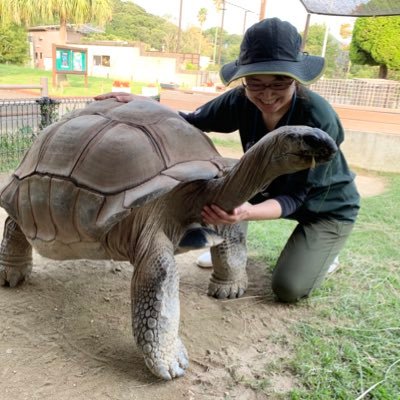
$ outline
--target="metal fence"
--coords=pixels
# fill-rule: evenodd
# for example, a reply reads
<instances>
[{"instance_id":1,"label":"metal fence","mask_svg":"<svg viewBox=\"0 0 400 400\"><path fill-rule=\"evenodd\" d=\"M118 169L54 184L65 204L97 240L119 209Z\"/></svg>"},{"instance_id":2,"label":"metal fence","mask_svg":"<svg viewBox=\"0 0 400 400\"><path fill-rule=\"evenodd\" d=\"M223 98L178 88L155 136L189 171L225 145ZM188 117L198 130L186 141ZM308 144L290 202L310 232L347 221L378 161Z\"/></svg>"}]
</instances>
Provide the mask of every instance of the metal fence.
<instances>
[{"instance_id":1,"label":"metal fence","mask_svg":"<svg viewBox=\"0 0 400 400\"><path fill-rule=\"evenodd\" d=\"M311 89L320 94L332 104L383 108L400 109L400 82L381 79L321 79L310 86Z\"/></svg>"},{"instance_id":2,"label":"metal fence","mask_svg":"<svg viewBox=\"0 0 400 400\"><path fill-rule=\"evenodd\" d=\"M58 120L67 113L75 109L79 109L84 107L94 99L90 98L65 98L58 100L51 99L47 97L43 97L38 99L24 99L0 100L0 171L7 171L15 168L18 163L37 135L43 128Z\"/></svg>"}]
</instances>

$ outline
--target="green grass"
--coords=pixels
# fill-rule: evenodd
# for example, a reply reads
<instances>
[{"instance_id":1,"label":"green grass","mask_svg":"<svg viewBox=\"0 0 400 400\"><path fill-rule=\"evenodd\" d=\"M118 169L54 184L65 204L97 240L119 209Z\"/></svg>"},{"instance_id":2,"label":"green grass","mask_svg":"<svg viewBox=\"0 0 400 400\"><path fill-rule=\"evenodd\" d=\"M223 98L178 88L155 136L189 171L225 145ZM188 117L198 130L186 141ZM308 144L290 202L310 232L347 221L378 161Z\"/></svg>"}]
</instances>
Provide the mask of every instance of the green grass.
<instances>
[{"instance_id":1,"label":"green grass","mask_svg":"<svg viewBox=\"0 0 400 400\"><path fill-rule=\"evenodd\" d=\"M400 400L400 227L400 174L377 174L387 181L387 190L380 195L363 198L359 217L354 230L340 257L341 268L326 280L321 288L314 292L308 300L296 304L297 319L288 322L287 330L291 341L285 345L294 357L280 362L266 360L265 377L275 374L290 374L295 377L299 387L284 395L272 393L268 379L259 379L249 383L249 387L266 394L267 398L300 400L363 399ZM274 265L287 239L295 225L294 221L279 220L264 222L252 222L249 226L248 244L250 257L270 265ZM224 141L217 141L219 149L224 146ZM232 144L228 142L227 147L232 149ZM367 170L359 173L368 174Z\"/></svg>"},{"instance_id":2,"label":"green grass","mask_svg":"<svg viewBox=\"0 0 400 400\"><path fill-rule=\"evenodd\" d=\"M307 310L305 318L300 318L287 329L297 338L291 345L295 357L280 367L281 371L292 371L302 387L291 392L290 399L375 399L400 400L400 247L400 231L399 227L400 213L400 175L385 175L390 184L387 192L378 196L363 199L360 215L354 231L340 259L342 268L325 282L308 300L297 305L301 317L301 309ZM251 253L273 265L293 226L289 221L274 221L273 223L250 223L249 245Z\"/></svg>"},{"instance_id":3,"label":"green grass","mask_svg":"<svg viewBox=\"0 0 400 400\"><path fill-rule=\"evenodd\" d=\"M0 172L5 172L10 171L17 167L19 163L26 151L31 145L35 137L35 134L30 126L25 126L10 134L4 133L0 134Z\"/></svg>"},{"instance_id":4,"label":"green grass","mask_svg":"<svg viewBox=\"0 0 400 400\"><path fill-rule=\"evenodd\" d=\"M227 139L223 139L212 137L212 140L214 144L218 147L229 149L237 150L239 153L242 149L240 143L237 142L239 141Z\"/></svg>"},{"instance_id":5,"label":"green grass","mask_svg":"<svg viewBox=\"0 0 400 400\"><path fill-rule=\"evenodd\" d=\"M40 77L47 77L49 84L49 96L61 96L66 97L85 96L92 96L103 93L110 92L112 88L112 84L115 79L102 78L96 77L88 77L88 88L85 87L84 75L75 75L71 74L67 75L68 85L62 88L52 87L52 72L12 65L0 64L0 84L15 84L17 85L40 84ZM142 86L147 84L144 82L136 82L130 81L131 92L137 94L141 93ZM35 93L39 93L40 90L32 89ZM0 92L0 99L1 97L1 90Z\"/></svg>"}]
</instances>

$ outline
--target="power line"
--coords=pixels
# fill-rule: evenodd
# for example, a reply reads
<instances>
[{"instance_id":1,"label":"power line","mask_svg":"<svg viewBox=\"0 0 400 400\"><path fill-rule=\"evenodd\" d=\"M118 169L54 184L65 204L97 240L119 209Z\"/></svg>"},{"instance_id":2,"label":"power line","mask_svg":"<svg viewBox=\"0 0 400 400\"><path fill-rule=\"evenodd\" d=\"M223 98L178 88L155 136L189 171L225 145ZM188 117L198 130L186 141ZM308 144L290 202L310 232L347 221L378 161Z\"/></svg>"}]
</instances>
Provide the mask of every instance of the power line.
<instances>
[{"instance_id":1,"label":"power line","mask_svg":"<svg viewBox=\"0 0 400 400\"><path fill-rule=\"evenodd\" d=\"M250 12L255 14L257 13L252 10L248 9L236 4L230 2L225 0L225 3L236 7L248 12Z\"/></svg>"}]
</instances>

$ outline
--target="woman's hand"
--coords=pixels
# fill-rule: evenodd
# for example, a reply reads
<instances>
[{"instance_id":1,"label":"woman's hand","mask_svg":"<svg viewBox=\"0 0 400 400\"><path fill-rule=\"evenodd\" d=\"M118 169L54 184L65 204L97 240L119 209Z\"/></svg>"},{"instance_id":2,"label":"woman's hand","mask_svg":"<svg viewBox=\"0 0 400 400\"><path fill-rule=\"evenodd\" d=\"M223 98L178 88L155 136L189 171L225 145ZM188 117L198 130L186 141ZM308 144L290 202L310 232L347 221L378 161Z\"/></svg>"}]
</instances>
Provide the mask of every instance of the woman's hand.
<instances>
[{"instance_id":1,"label":"woman's hand","mask_svg":"<svg viewBox=\"0 0 400 400\"><path fill-rule=\"evenodd\" d=\"M110 93L101 94L94 97L95 100L104 100L108 99L113 98L120 102L127 103L135 99L136 98L140 97L140 96L124 92L108 92Z\"/></svg>"},{"instance_id":2,"label":"woman's hand","mask_svg":"<svg viewBox=\"0 0 400 400\"><path fill-rule=\"evenodd\" d=\"M203 207L201 214L202 218L205 223L214 225L223 224L233 224L242 221L272 220L280 218L282 214L282 208L279 202L274 199L268 199L263 202L253 205L247 202L229 212L227 212L214 204Z\"/></svg>"},{"instance_id":3,"label":"woman's hand","mask_svg":"<svg viewBox=\"0 0 400 400\"><path fill-rule=\"evenodd\" d=\"M236 208L230 213L226 212L215 204L208 206L204 206L201 215L205 223L214 225L221 224L233 224L244 220L248 217L249 213L249 208L253 206L249 203L244 203L244 204Z\"/></svg>"}]
</instances>

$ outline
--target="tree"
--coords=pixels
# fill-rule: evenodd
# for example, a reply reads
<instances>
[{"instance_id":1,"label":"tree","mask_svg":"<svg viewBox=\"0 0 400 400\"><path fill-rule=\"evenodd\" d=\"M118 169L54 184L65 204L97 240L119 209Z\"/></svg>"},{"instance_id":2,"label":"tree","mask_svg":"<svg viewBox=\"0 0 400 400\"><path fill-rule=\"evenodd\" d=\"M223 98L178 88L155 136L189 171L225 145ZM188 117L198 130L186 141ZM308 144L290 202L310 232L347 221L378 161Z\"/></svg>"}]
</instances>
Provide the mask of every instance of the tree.
<instances>
[{"instance_id":1,"label":"tree","mask_svg":"<svg viewBox=\"0 0 400 400\"><path fill-rule=\"evenodd\" d=\"M206 8L200 8L197 15L197 18L199 22L201 30L203 29L203 26L207 18L207 16L208 12Z\"/></svg>"},{"instance_id":2,"label":"tree","mask_svg":"<svg viewBox=\"0 0 400 400\"><path fill-rule=\"evenodd\" d=\"M338 60L341 59L340 54L340 44L338 40L332 35L328 33L328 37L325 55L326 65L325 75L328 77L332 77L338 74ZM321 55L324 41L324 38L326 30L326 26L321 24L312 24L309 28L306 45L304 50L312 55ZM347 68L343 66L343 71Z\"/></svg>"},{"instance_id":3,"label":"tree","mask_svg":"<svg viewBox=\"0 0 400 400\"><path fill-rule=\"evenodd\" d=\"M198 51L198 43L200 42L202 34L199 28L193 26L182 32L181 48L181 52L186 53L197 53Z\"/></svg>"},{"instance_id":4,"label":"tree","mask_svg":"<svg viewBox=\"0 0 400 400\"><path fill-rule=\"evenodd\" d=\"M176 26L165 19L148 13L142 7L130 2L124 2L120 0L113 0L113 19L106 26L106 33L111 34L128 41L139 41L147 44L149 48L167 51L175 51L178 31Z\"/></svg>"},{"instance_id":5,"label":"tree","mask_svg":"<svg viewBox=\"0 0 400 400\"><path fill-rule=\"evenodd\" d=\"M201 34L199 42L199 47L198 51L200 55L201 54L202 40L202 36L203 26L207 18L207 9L205 8L200 8L197 15L197 18L199 22L200 26L200 30Z\"/></svg>"},{"instance_id":6,"label":"tree","mask_svg":"<svg viewBox=\"0 0 400 400\"><path fill-rule=\"evenodd\" d=\"M345 23L340 25L340 32L339 30L340 35L343 39L347 39L351 37L352 33L352 27L350 23Z\"/></svg>"},{"instance_id":7,"label":"tree","mask_svg":"<svg viewBox=\"0 0 400 400\"><path fill-rule=\"evenodd\" d=\"M29 52L27 37L25 30L21 27L15 24L4 26L0 26L0 63L24 64L28 60L29 56L28 50Z\"/></svg>"},{"instance_id":8,"label":"tree","mask_svg":"<svg viewBox=\"0 0 400 400\"><path fill-rule=\"evenodd\" d=\"M57 20L60 25L60 41L65 44L67 35L67 23L82 23L93 22L102 25L111 18L112 14L111 0L11 0L0 0L0 21L3 26L14 22L19 25L24 25L28 26L40 20L44 21L49 20Z\"/></svg>"},{"instance_id":9,"label":"tree","mask_svg":"<svg viewBox=\"0 0 400 400\"><path fill-rule=\"evenodd\" d=\"M221 63L222 65L237 59L239 57L240 49L240 45L243 37L242 35L234 34L227 34L224 30L224 46L221 57Z\"/></svg>"},{"instance_id":10,"label":"tree","mask_svg":"<svg viewBox=\"0 0 400 400\"><path fill-rule=\"evenodd\" d=\"M362 17L357 19L354 26L352 40L350 47L350 59L353 64L379 66L379 78L387 78L389 68L395 70L400 70L400 17L396 16L390 16L388 17Z\"/></svg>"}]
</instances>

